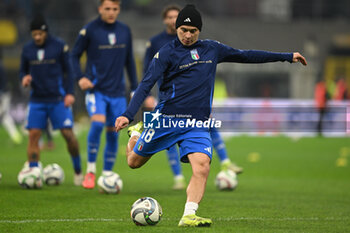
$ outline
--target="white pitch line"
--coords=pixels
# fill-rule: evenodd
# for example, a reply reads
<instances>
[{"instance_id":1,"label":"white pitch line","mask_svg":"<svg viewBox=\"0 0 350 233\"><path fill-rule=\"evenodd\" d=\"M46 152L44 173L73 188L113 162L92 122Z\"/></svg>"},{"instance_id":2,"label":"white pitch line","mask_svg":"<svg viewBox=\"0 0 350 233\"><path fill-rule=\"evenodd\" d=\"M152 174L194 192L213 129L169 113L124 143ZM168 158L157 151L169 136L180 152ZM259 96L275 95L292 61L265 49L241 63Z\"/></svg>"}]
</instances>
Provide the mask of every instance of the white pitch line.
<instances>
[{"instance_id":1,"label":"white pitch line","mask_svg":"<svg viewBox=\"0 0 350 233\"><path fill-rule=\"evenodd\" d=\"M311 217L307 218L295 217L275 218L271 218L253 217L229 217L225 218L213 218L213 220L220 221L345 221L350 219L349 217L337 217L339 218L333 217L320 218L318 217Z\"/></svg>"},{"instance_id":2,"label":"white pitch line","mask_svg":"<svg viewBox=\"0 0 350 233\"><path fill-rule=\"evenodd\" d=\"M304 218L296 217L274 218L247 217L227 217L225 218L213 218L214 221L251 221L307 221L346 221L350 220L350 217L328 217L324 218L314 217ZM131 221L131 219L114 219L94 218L87 218L83 219L38 219L16 220L0 220L0 224L3 223L15 224L36 223L62 222L120 222ZM163 221L176 221L179 219L171 218L162 218Z\"/></svg>"},{"instance_id":3,"label":"white pitch line","mask_svg":"<svg viewBox=\"0 0 350 233\"><path fill-rule=\"evenodd\" d=\"M124 219L112 219L94 218L88 218L84 219L36 219L18 220L0 220L0 223L39 223L58 222L122 222L126 220Z\"/></svg>"}]
</instances>

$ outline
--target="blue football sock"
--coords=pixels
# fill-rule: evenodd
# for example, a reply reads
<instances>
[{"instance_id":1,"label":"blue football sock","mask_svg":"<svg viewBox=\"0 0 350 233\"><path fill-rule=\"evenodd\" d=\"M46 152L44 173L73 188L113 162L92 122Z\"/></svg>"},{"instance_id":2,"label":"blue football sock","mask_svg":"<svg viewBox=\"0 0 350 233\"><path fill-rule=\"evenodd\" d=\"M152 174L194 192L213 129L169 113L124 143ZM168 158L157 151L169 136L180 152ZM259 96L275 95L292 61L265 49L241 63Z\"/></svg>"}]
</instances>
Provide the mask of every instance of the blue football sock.
<instances>
[{"instance_id":1,"label":"blue football sock","mask_svg":"<svg viewBox=\"0 0 350 233\"><path fill-rule=\"evenodd\" d=\"M38 167L39 166L38 162L39 163L38 161L32 161L34 162L29 162L29 167Z\"/></svg>"},{"instance_id":2,"label":"blue football sock","mask_svg":"<svg viewBox=\"0 0 350 233\"><path fill-rule=\"evenodd\" d=\"M227 153L224 141L222 139L217 129L216 128L212 128L210 129L210 133L212 140L213 146L217 153L220 160L221 161L228 159Z\"/></svg>"},{"instance_id":3,"label":"blue football sock","mask_svg":"<svg viewBox=\"0 0 350 233\"><path fill-rule=\"evenodd\" d=\"M177 145L173 145L173 146L168 149L170 150L167 150L167 154L170 166L171 166L172 171L174 175L175 176L182 175L182 170L180 162L179 155L177 148Z\"/></svg>"},{"instance_id":4,"label":"blue football sock","mask_svg":"<svg viewBox=\"0 0 350 233\"><path fill-rule=\"evenodd\" d=\"M72 161L74 170L76 174L80 174L81 172L81 160L80 155L76 155L78 156L71 156Z\"/></svg>"},{"instance_id":5,"label":"blue football sock","mask_svg":"<svg viewBox=\"0 0 350 233\"><path fill-rule=\"evenodd\" d=\"M96 160L100 143L100 138L102 130L103 132L104 123L100 122L93 121L91 124L91 127L89 131L88 138L88 162L96 162Z\"/></svg>"},{"instance_id":6,"label":"blue football sock","mask_svg":"<svg viewBox=\"0 0 350 233\"><path fill-rule=\"evenodd\" d=\"M116 155L118 148L118 133L117 133L113 131L107 131L106 134L106 144L104 154L104 166L103 170L106 171L110 171L112 170L116 159Z\"/></svg>"}]
</instances>

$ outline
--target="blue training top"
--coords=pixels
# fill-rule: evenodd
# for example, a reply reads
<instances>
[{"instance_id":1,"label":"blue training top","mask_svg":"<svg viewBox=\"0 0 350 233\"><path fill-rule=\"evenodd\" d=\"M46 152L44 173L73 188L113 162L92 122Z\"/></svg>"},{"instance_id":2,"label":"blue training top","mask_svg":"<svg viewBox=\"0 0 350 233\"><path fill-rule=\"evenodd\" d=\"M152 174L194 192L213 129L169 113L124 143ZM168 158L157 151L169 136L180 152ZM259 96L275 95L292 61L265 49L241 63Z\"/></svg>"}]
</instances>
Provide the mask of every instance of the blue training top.
<instances>
[{"instance_id":1,"label":"blue training top","mask_svg":"<svg viewBox=\"0 0 350 233\"><path fill-rule=\"evenodd\" d=\"M146 73L148 67L155 54L159 51L161 47L162 47L167 43L177 38L177 35L175 34L168 34L164 29L164 31L157 35L151 38L147 45L147 49L145 55L143 65L144 63L143 69L143 73Z\"/></svg>"},{"instance_id":2,"label":"blue training top","mask_svg":"<svg viewBox=\"0 0 350 233\"><path fill-rule=\"evenodd\" d=\"M69 63L68 45L63 41L48 34L44 44L41 46L36 46L33 40L26 44L23 48L21 57L20 74L21 81L25 75L29 74L32 76L30 101L37 102L54 102L62 100L66 94L73 94L74 90L74 83ZM64 78L64 73L67 73L66 78Z\"/></svg>"},{"instance_id":3,"label":"blue training top","mask_svg":"<svg viewBox=\"0 0 350 233\"><path fill-rule=\"evenodd\" d=\"M177 39L163 46L158 53L156 53L142 81L136 91L126 111L123 115L131 121L151 89L157 80L161 78L161 83L159 93L159 102L156 108L162 113L168 115L174 115L178 114L190 116L199 120L204 120L208 119L211 112L211 108L214 86L214 82L217 64L223 62L252 63L261 63L281 61L287 61L292 62L293 58L293 53L277 53L253 50L238 50L212 40L199 40L194 44L190 46L185 46Z\"/></svg>"},{"instance_id":4,"label":"blue training top","mask_svg":"<svg viewBox=\"0 0 350 233\"><path fill-rule=\"evenodd\" d=\"M71 59L74 77L79 79L85 76L91 80L95 86L92 91L96 90L107 96L116 97L125 96L125 88L124 67L126 67L131 86L131 90L135 90L137 87L137 78L132 46L132 37L131 32L128 26L118 21L112 24L107 24L99 17L85 26L83 28L80 32L71 54ZM86 74L83 74L80 68L80 57L85 50L87 54Z\"/></svg>"}]
</instances>

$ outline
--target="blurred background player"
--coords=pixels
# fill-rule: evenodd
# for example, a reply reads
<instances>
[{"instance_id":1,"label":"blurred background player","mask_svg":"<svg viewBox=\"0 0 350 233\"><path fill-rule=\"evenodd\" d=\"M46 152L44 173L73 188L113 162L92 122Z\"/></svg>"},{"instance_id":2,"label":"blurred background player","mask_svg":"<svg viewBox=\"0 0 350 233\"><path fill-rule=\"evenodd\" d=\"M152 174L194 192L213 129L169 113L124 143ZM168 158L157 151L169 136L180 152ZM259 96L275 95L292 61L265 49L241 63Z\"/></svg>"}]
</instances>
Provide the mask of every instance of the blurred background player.
<instances>
[{"instance_id":1,"label":"blurred background player","mask_svg":"<svg viewBox=\"0 0 350 233\"><path fill-rule=\"evenodd\" d=\"M193 5L188 5L179 12L176 24L178 38L160 49L154 57L144 77L124 114L116 119L115 126L118 131L128 126L154 85L159 79L162 81L160 89L159 102L152 118L162 118L162 115L190 115L192 119L204 121L210 117L213 91L217 64L223 62L262 63L282 61L299 62L306 66L306 59L298 53L279 53L251 50L238 50L212 40L198 40L202 25L201 15ZM187 199L183 216L177 226L188 226L200 227L212 225L212 219L199 217L195 214L203 197L210 168L212 143L208 128L198 127L149 127L142 132L142 121L134 126L129 128L131 136L127 147L127 157L128 165L132 168L140 168L156 153L175 144L179 144L182 162L190 163L192 168L192 176L187 188ZM183 118L171 117L173 123L183 122Z\"/></svg>"},{"instance_id":2,"label":"blurred background player","mask_svg":"<svg viewBox=\"0 0 350 233\"><path fill-rule=\"evenodd\" d=\"M40 156L39 142L42 131L47 127L47 121L49 118L54 129L60 129L62 135L67 143L67 147L72 159L75 174L74 177L74 185L81 185L82 179L80 155L78 142L72 130L73 124L73 117L71 107L75 100L74 93L74 83L70 68L68 46L64 41L54 37L48 33L48 27L44 19L41 15L37 15L30 24L31 35L33 39L23 47L21 59L20 76L23 87L31 87L32 89L30 97L27 128L29 131L29 142L27 151L28 155L29 166L38 169L38 164Z\"/></svg>"},{"instance_id":3,"label":"blurred background player","mask_svg":"<svg viewBox=\"0 0 350 233\"><path fill-rule=\"evenodd\" d=\"M145 74L150 63L154 56L159 50L162 47L167 43L177 38L175 25L178 14L180 10L179 6L173 5L169 5L164 8L162 14L163 22L166 27L164 31L151 38L147 43L147 48L144 59L143 72ZM220 160L222 169L224 170L229 169L233 171L238 174L244 170L233 163L232 163L227 154L225 144L216 128L212 128L210 132L214 148L215 149ZM168 158L174 177L174 182L173 189L178 190L184 189L186 186L185 180L182 171L178 152L176 144L167 150L166 151ZM145 101L144 105L146 111L152 111L156 105L156 101L153 96L149 96Z\"/></svg>"},{"instance_id":4,"label":"blurred background player","mask_svg":"<svg viewBox=\"0 0 350 233\"><path fill-rule=\"evenodd\" d=\"M124 66L127 70L132 92L137 88L137 81L135 65L132 46L132 36L129 27L121 22L117 21L121 6L121 1L117 0L100 0L100 5L98 9L100 16L85 26L81 30L73 48L71 59L75 78L79 79L79 85L81 89L86 91L86 105L91 121L91 125L88 136L88 156L87 171L83 183L84 188L91 189L95 187L96 161L100 143L100 139L103 128L106 124L106 144L104 152L104 165L102 174L107 175L113 168L116 158L116 154L118 150L118 135L114 130L114 120L124 112L126 108ZM87 53L86 73L82 73L79 60L85 50Z\"/></svg>"},{"instance_id":5,"label":"blurred background player","mask_svg":"<svg viewBox=\"0 0 350 233\"><path fill-rule=\"evenodd\" d=\"M3 127L5 128L9 135L13 143L17 144L21 144L23 139L22 135L21 134L18 130L16 126L14 121L9 112L10 107L11 97L10 92L8 92L6 88L7 84L7 81L4 69L1 60L1 53L0 56L0 116Z\"/></svg>"}]
</instances>

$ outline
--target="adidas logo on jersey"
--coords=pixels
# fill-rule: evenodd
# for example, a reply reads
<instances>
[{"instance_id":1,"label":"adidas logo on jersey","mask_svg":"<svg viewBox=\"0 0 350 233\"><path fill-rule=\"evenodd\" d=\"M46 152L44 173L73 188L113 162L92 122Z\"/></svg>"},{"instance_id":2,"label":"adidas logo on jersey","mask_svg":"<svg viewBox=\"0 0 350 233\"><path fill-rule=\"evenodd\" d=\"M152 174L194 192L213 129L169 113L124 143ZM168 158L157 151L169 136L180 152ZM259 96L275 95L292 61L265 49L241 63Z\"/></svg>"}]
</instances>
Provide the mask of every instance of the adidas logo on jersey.
<instances>
[{"instance_id":1,"label":"adidas logo on jersey","mask_svg":"<svg viewBox=\"0 0 350 233\"><path fill-rule=\"evenodd\" d=\"M190 18L187 18L183 21L186 22L191 22Z\"/></svg>"}]
</instances>

